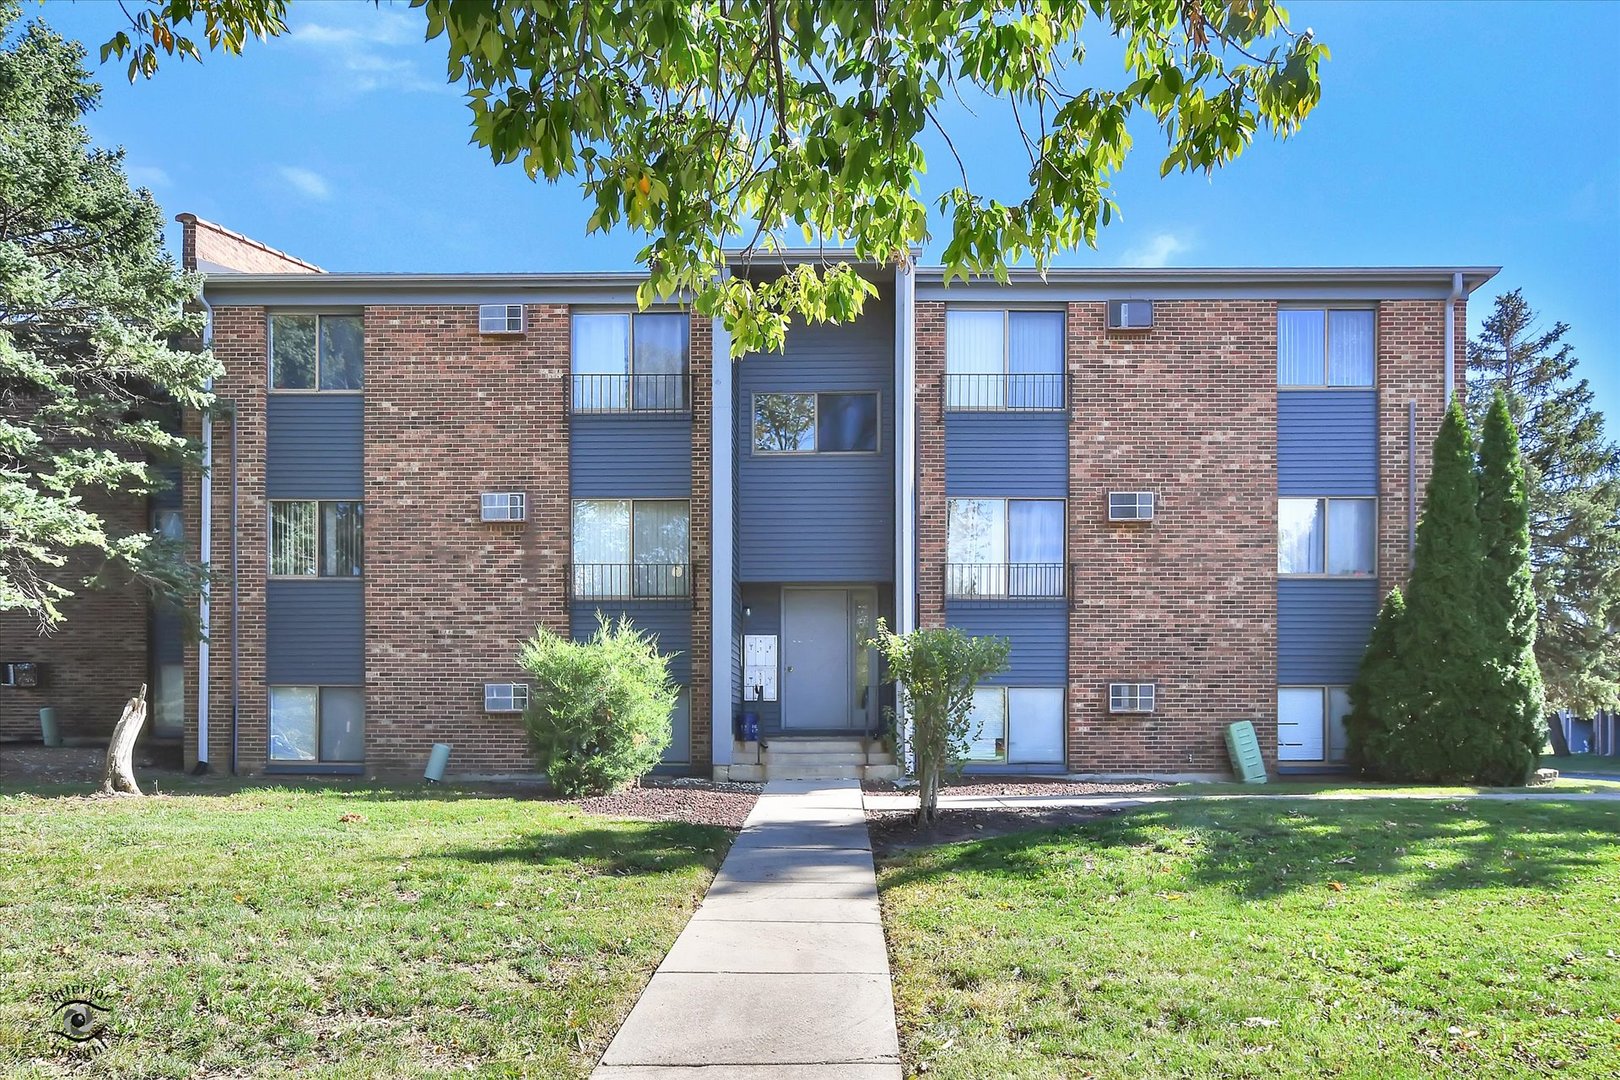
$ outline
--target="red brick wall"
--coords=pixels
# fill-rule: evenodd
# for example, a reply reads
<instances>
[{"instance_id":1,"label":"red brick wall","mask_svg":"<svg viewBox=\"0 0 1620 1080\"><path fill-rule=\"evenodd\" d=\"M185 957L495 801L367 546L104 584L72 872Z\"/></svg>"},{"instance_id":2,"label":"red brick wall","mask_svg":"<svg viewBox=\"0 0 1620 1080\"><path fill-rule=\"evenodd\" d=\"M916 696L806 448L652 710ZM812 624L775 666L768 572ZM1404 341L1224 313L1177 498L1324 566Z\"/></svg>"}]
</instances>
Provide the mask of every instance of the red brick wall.
<instances>
[{"instance_id":1,"label":"red brick wall","mask_svg":"<svg viewBox=\"0 0 1620 1080\"><path fill-rule=\"evenodd\" d=\"M419 770L435 741L452 743L451 773L534 771L519 718L483 713L482 685L522 677L515 658L521 645L540 624L566 636L569 626L565 589L570 535L568 436L570 313L565 305L529 305L524 337L481 337L477 331L477 306L374 306L366 309L365 463L366 537L365 594L368 767L378 771ZM480 492L522 490L528 494L528 521L520 524L480 523Z\"/></svg>"},{"instance_id":2,"label":"red brick wall","mask_svg":"<svg viewBox=\"0 0 1620 1080\"><path fill-rule=\"evenodd\" d=\"M935 301L915 302L914 350L915 360L917 495L917 624L921 629L945 626L944 575L947 551L946 439L943 413L945 361L945 303Z\"/></svg>"},{"instance_id":3,"label":"red brick wall","mask_svg":"<svg viewBox=\"0 0 1620 1080\"><path fill-rule=\"evenodd\" d=\"M1404 582L1410 570L1409 525L1409 402L1416 401L1416 488L1419 513L1432 465L1432 449L1444 412L1445 301L1427 300L1382 301L1377 314L1380 496L1378 550L1379 581L1383 592ZM1463 393L1466 362L1466 303L1458 301L1455 313L1455 390Z\"/></svg>"},{"instance_id":4,"label":"red brick wall","mask_svg":"<svg viewBox=\"0 0 1620 1080\"><path fill-rule=\"evenodd\" d=\"M1275 303L1246 301L1157 301L1150 333L1109 333L1103 302L1068 305L1067 334L1071 394L1069 548L1073 590L1069 647L1069 765L1079 771L1212 771L1228 769L1223 727L1236 720L1253 720L1268 758L1275 753L1276 611L1276 448ZM1109 490L1152 490L1160 497L1156 519L1148 525L1109 524L1105 498ZM1113 680L1157 683L1157 708L1151 716L1110 715L1106 689Z\"/></svg>"},{"instance_id":5,"label":"red brick wall","mask_svg":"<svg viewBox=\"0 0 1620 1080\"><path fill-rule=\"evenodd\" d=\"M712 417L713 413L712 390L713 345L712 320L694 313L690 317L690 359L692 426L689 532L692 611L689 702L690 706L690 761L694 771L707 769L712 761L712 667L714 652L712 636Z\"/></svg>"}]
</instances>

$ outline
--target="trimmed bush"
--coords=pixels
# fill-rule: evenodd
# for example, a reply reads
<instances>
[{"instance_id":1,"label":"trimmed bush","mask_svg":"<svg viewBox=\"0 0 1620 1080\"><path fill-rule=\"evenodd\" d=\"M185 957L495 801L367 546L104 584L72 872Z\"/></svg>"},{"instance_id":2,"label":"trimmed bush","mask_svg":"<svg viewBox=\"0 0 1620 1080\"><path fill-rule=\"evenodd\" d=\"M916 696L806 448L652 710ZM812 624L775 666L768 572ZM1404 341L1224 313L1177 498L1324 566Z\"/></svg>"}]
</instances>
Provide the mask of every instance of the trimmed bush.
<instances>
[{"instance_id":1,"label":"trimmed bush","mask_svg":"<svg viewBox=\"0 0 1620 1080\"><path fill-rule=\"evenodd\" d=\"M660 653L653 637L638 630L627 620L613 622L600 618L598 629L590 640L578 643L541 628L523 648L518 662L535 680L523 720L540 765L557 791L568 796L605 793L637 781L658 764L671 738L671 718L679 694L668 673L668 657Z\"/></svg>"},{"instance_id":2,"label":"trimmed bush","mask_svg":"<svg viewBox=\"0 0 1620 1080\"><path fill-rule=\"evenodd\" d=\"M1383 775L1392 771L1390 761L1414 735L1403 730L1411 721L1412 711L1403 697L1409 686L1403 667L1404 654L1400 646L1406 607L1401 589L1395 587L1386 597L1380 609L1354 684L1350 688L1351 711L1345 720L1350 762L1361 772L1373 775Z\"/></svg>"}]
</instances>

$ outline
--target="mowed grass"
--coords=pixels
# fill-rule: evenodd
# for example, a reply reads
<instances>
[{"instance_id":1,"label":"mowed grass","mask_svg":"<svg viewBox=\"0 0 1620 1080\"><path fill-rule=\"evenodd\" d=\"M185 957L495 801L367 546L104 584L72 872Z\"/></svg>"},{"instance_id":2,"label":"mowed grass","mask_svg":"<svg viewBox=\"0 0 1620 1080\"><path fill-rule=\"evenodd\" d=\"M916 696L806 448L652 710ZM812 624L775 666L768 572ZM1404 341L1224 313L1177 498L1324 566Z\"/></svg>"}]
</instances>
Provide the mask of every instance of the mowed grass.
<instances>
[{"instance_id":1,"label":"mowed grass","mask_svg":"<svg viewBox=\"0 0 1620 1080\"><path fill-rule=\"evenodd\" d=\"M1563 1076L1620 1077L1620 803L1580 802L1212 800L1166 804L1079 826L908 852L884 861L879 876L907 1073L938 1077Z\"/></svg>"},{"instance_id":2,"label":"mowed grass","mask_svg":"<svg viewBox=\"0 0 1620 1080\"><path fill-rule=\"evenodd\" d=\"M0 798L0 1075L146 1077L289 1075L320 1077L585 1076L705 890L730 841L724 829L591 818L566 804L388 789L259 789L118 801L20 796ZM108 1049L86 1058L50 1032L59 999L81 986L112 1011Z\"/></svg>"}]
</instances>

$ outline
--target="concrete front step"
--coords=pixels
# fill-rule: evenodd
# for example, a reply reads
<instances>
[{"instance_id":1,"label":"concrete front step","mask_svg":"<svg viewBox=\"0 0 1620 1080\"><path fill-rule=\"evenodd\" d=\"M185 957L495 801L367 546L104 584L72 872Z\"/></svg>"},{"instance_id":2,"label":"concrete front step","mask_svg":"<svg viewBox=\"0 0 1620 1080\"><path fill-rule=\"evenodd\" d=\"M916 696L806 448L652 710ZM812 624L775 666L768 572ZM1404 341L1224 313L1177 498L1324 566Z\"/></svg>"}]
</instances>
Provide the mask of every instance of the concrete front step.
<instances>
[{"instance_id":1,"label":"concrete front step","mask_svg":"<svg viewBox=\"0 0 1620 1080\"><path fill-rule=\"evenodd\" d=\"M716 779L720 780L761 782L773 780L895 780L901 777L900 767L895 764L880 764L804 765L790 762L761 764L741 763L716 767Z\"/></svg>"},{"instance_id":2,"label":"concrete front step","mask_svg":"<svg viewBox=\"0 0 1620 1080\"><path fill-rule=\"evenodd\" d=\"M768 750L780 753L843 753L856 752L863 753L871 750L882 751L882 743L862 736L836 737L819 736L815 737L798 737L777 735L762 740ZM742 742L734 740L734 753L753 755L758 749L760 744L756 742Z\"/></svg>"}]
</instances>

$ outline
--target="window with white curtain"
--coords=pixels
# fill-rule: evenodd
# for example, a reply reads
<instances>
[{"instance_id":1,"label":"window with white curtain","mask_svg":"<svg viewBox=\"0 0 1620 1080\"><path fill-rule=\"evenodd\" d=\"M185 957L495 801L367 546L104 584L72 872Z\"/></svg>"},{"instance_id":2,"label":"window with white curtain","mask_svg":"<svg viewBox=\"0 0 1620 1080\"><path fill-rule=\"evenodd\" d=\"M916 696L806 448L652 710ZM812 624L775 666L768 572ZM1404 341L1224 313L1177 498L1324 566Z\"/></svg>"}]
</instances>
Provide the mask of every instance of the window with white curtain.
<instances>
[{"instance_id":1,"label":"window with white curtain","mask_svg":"<svg viewBox=\"0 0 1620 1080\"><path fill-rule=\"evenodd\" d=\"M963 498L947 500L947 595L958 598L989 597L1059 597L1064 595L1064 502L1060 500Z\"/></svg>"},{"instance_id":2,"label":"window with white curtain","mask_svg":"<svg viewBox=\"0 0 1620 1080\"><path fill-rule=\"evenodd\" d=\"M679 412L687 409L687 378L689 374L689 317L683 312L598 312L575 314L572 319L572 363L574 412L617 412L626 411Z\"/></svg>"},{"instance_id":3,"label":"window with white curtain","mask_svg":"<svg viewBox=\"0 0 1620 1080\"><path fill-rule=\"evenodd\" d=\"M1341 686L1290 686L1278 688L1278 761L1341 763L1348 759L1348 739L1344 721L1350 709L1349 688Z\"/></svg>"},{"instance_id":4,"label":"window with white curtain","mask_svg":"<svg viewBox=\"0 0 1620 1080\"><path fill-rule=\"evenodd\" d=\"M334 577L359 577L363 568L363 504L357 501L299 501L272 501L269 558L271 576Z\"/></svg>"},{"instance_id":5,"label":"window with white curtain","mask_svg":"<svg viewBox=\"0 0 1620 1080\"><path fill-rule=\"evenodd\" d=\"M689 596L689 502L685 500L574 500L572 538L574 596L584 598L668 598Z\"/></svg>"},{"instance_id":6,"label":"window with white curtain","mask_svg":"<svg viewBox=\"0 0 1620 1080\"><path fill-rule=\"evenodd\" d=\"M1280 498L1278 504L1278 573L1287 575L1371 576L1376 571L1376 500L1369 498Z\"/></svg>"},{"instance_id":7,"label":"window with white curtain","mask_svg":"<svg viewBox=\"0 0 1620 1080\"><path fill-rule=\"evenodd\" d=\"M968 727L968 745L965 760L971 762L998 763L1007 761L1007 705L1006 688L997 686L974 688Z\"/></svg>"},{"instance_id":8,"label":"window with white curtain","mask_svg":"<svg viewBox=\"0 0 1620 1080\"><path fill-rule=\"evenodd\" d=\"M269 691L269 758L276 762L339 763L357 763L364 760L364 691L358 686L272 686Z\"/></svg>"},{"instance_id":9,"label":"window with white curtain","mask_svg":"<svg viewBox=\"0 0 1620 1080\"><path fill-rule=\"evenodd\" d=\"M1063 408L1064 334L1064 313L1060 311L951 308L946 311L946 408L955 411L1054 410Z\"/></svg>"},{"instance_id":10,"label":"window with white curtain","mask_svg":"<svg viewBox=\"0 0 1620 1080\"><path fill-rule=\"evenodd\" d=\"M1369 309L1286 308L1278 310L1278 380L1281 387L1370 387L1374 385L1376 349L1375 313Z\"/></svg>"}]
</instances>

